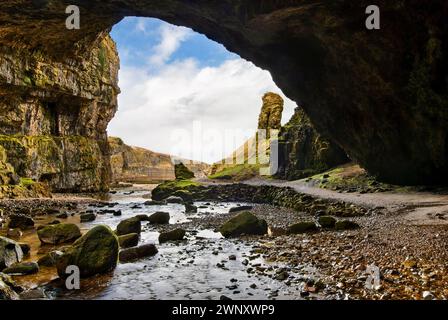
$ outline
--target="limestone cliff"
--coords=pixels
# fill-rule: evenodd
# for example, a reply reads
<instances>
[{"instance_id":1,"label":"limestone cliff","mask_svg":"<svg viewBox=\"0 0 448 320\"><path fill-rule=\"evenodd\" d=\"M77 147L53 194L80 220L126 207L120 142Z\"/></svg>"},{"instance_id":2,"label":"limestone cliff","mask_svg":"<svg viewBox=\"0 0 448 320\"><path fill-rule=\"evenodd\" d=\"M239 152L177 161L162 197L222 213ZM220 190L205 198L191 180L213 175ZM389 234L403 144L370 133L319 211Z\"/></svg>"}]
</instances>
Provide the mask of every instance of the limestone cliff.
<instances>
[{"instance_id":1,"label":"limestone cliff","mask_svg":"<svg viewBox=\"0 0 448 320\"><path fill-rule=\"evenodd\" d=\"M194 173L196 177L205 177L209 169L209 165L204 163L191 161L183 159L175 159L173 164L173 159L170 155L158 153L142 148L126 145L120 138L110 137L109 140L111 156L111 163L113 178L113 182L150 183L171 180L175 180L175 161L181 161Z\"/></svg>"},{"instance_id":2,"label":"limestone cliff","mask_svg":"<svg viewBox=\"0 0 448 320\"><path fill-rule=\"evenodd\" d=\"M4 148L9 162L19 176L48 184L53 191L65 191L78 192L107 190L110 173L106 127L116 111L117 105L119 60L113 41L108 37L101 37L92 47L90 51L56 62L38 50L26 51L14 50L10 47L0 47L0 146Z\"/></svg>"},{"instance_id":3,"label":"limestone cliff","mask_svg":"<svg viewBox=\"0 0 448 320\"><path fill-rule=\"evenodd\" d=\"M259 117L258 125L258 129L263 129L267 130L271 129L278 130L281 128L281 124L284 102L281 96L277 94L271 92L267 92L262 99L263 102L261 111Z\"/></svg>"},{"instance_id":4,"label":"limestone cliff","mask_svg":"<svg viewBox=\"0 0 448 320\"><path fill-rule=\"evenodd\" d=\"M305 114L302 108L297 107L293 116L287 124L281 128L279 135L279 168L276 176L283 179L294 180L310 176L327 170L335 166L346 163L350 161L345 153L340 147L319 135L314 128L309 119Z\"/></svg>"}]
</instances>

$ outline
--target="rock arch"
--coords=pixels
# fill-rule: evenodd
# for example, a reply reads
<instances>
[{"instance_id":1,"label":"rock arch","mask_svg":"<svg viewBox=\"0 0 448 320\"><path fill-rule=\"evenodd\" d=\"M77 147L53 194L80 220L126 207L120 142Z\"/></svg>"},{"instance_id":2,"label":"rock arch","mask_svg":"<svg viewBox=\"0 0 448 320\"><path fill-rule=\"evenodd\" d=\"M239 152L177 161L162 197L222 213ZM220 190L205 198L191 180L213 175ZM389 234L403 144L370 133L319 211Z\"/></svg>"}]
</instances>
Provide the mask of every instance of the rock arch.
<instances>
[{"instance_id":1,"label":"rock arch","mask_svg":"<svg viewBox=\"0 0 448 320\"><path fill-rule=\"evenodd\" d=\"M126 16L156 17L171 23L190 27L225 45L228 49L270 71L279 87L302 106L319 132L334 141L371 173L388 182L413 184L445 182L448 177L448 152L445 148L448 124L448 94L447 23L448 3L444 0L435 0L428 4L418 0L396 1L379 0L375 3L381 8L381 30L370 31L365 28L365 9L371 2L346 0L332 1L302 0L171 0L149 1L127 0L114 1L88 0L32 0L3 0L0 12L0 45L2 49L0 69L0 86L2 94L16 90L24 94L39 90L43 85L35 79L28 81L18 80L27 69L17 65L15 70L5 61L5 55L21 56L32 70L34 61L42 59L49 64L72 70L75 78L62 79L58 85L44 84L47 95L73 95L88 104L93 101L109 111L102 123L112 116L116 107L115 67L112 63L103 78L91 84L92 92L83 92L83 87L72 89L69 82L82 82L84 75L77 75L73 67L83 65L83 60L98 64L91 54L102 42L112 26ZM64 28L65 7L69 2L81 8L81 31L69 31ZM36 59L35 54L45 55Z\"/></svg>"}]
</instances>

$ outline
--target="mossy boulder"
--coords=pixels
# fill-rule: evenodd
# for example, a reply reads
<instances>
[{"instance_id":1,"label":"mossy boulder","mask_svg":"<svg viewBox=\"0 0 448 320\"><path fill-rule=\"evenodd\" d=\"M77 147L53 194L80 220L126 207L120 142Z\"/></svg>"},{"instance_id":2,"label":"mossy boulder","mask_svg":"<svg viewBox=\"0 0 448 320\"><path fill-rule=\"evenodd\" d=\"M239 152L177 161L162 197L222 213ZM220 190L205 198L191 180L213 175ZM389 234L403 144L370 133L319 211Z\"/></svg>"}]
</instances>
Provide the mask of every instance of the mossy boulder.
<instances>
[{"instance_id":1,"label":"mossy boulder","mask_svg":"<svg viewBox=\"0 0 448 320\"><path fill-rule=\"evenodd\" d=\"M135 233L131 233L131 234L122 235L118 237L120 248L128 248L133 247L138 245L139 239L139 234Z\"/></svg>"},{"instance_id":2,"label":"mossy boulder","mask_svg":"<svg viewBox=\"0 0 448 320\"><path fill-rule=\"evenodd\" d=\"M8 225L8 227L14 229L14 228L18 228L23 230L28 229L34 227L34 221L30 216L23 214L11 214L8 219L9 220Z\"/></svg>"},{"instance_id":3,"label":"mossy boulder","mask_svg":"<svg viewBox=\"0 0 448 320\"><path fill-rule=\"evenodd\" d=\"M287 229L287 233L290 234L297 234L309 232L313 232L318 230L318 229L315 223L310 221L303 221L305 222L300 222L289 226Z\"/></svg>"},{"instance_id":4,"label":"mossy boulder","mask_svg":"<svg viewBox=\"0 0 448 320\"><path fill-rule=\"evenodd\" d=\"M20 262L22 263L17 263L9 267L4 269L2 272L6 274L18 274L25 275L34 274L38 272L39 271L39 267L37 263L35 262Z\"/></svg>"},{"instance_id":5,"label":"mossy boulder","mask_svg":"<svg viewBox=\"0 0 448 320\"><path fill-rule=\"evenodd\" d=\"M17 263L21 261L23 257L23 252L19 244L15 241L8 238L2 237L0 235L0 271Z\"/></svg>"},{"instance_id":6,"label":"mossy boulder","mask_svg":"<svg viewBox=\"0 0 448 320\"><path fill-rule=\"evenodd\" d=\"M148 221L152 224L168 224L170 219L170 214L167 212L156 212L154 213L148 217Z\"/></svg>"},{"instance_id":7,"label":"mossy boulder","mask_svg":"<svg viewBox=\"0 0 448 320\"><path fill-rule=\"evenodd\" d=\"M179 228L174 230L166 232L162 232L159 236L159 243L164 243L170 241L178 241L183 240L186 233L187 232L183 229Z\"/></svg>"},{"instance_id":8,"label":"mossy boulder","mask_svg":"<svg viewBox=\"0 0 448 320\"><path fill-rule=\"evenodd\" d=\"M156 201L160 201L164 200L170 196L174 195L177 191L185 191L182 193L184 196L188 194L188 200L191 200L193 192L197 191L201 188L201 184L190 180L176 180L174 181L170 181L162 183L152 190L151 195L152 199Z\"/></svg>"},{"instance_id":9,"label":"mossy boulder","mask_svg":"<svg viewBox=\"0 0 448 320\"><path fill-rule=\"evenodd\" d=\"M133 218L126 219L121 221L118 225L116 230L116 234L119 236L134 233L140 234L141 232L141 221L139 217L131 217Z\"/></svg>"},{"instance_id":10,"label":"mossy boulder","mask_svg":"<svg viewBox=\"0 0 448 320\"><path fill-rule=\"evenodd\" d=\"M194 173L191 171L181 162L182 163L175 164L175 174L176 180L187 180L191 179L195 177Z\"/></svg>"},{"instance_id":11,"label":"mossy boulder","mask_svg":"<svg viewBox=\"0 0 448 320\"><path fill-rule=\"evenodd\" d=\"M319 223L321 227L326 228L334 228L337 221L334 217L328 216L320 216L318 219L318 223Z\"/></svg>"},{"instance_id":12,"label":"mossy boulder","mask_svg":"<svg viewBox=\"0 0 448 320\"><path fill-rule=\"evenodd\" d=\"M72 242L81 237L81 232L78 226L74 224L68 224L62 223L60 224L50 225L40 228L37 232L40 241L44 244L57 244L68 243Z\"/></svg>"},{"instance_id":13,"label":"mossy boulder","mask_svg":"<svg viewBox=\"0 0 448 320\"><path fill-rule=\"evenodd\" d=\"M335 223L335 229L340 231L343 230L352 230L360 228L360 227L356 222L349 220L340 220Z\"/></svg>"},{"instance_id":14,"label":"mossy boulder","mask_svg":"<svg viewBox=\"0 0 448 320\"><path fill-rule=\"evenodd\" d=\"M158 253L158 251L155 245L153 244L146 244L141 246L125 249L120 251L119 256L119 260L121 263L125 263L134 261L143 258L147 257L152 256Z\"/></svg>"},{"instance_id":15,"label":"mossy boulder","mask_svg":"<svg viewBox=\"0 0 448 320\"><path fill-rule=\"evenodd\" d=\"M65 272L68 265L74 265L79 268L81 277L89 277L94 275L108 272L114 269L117 265L119 248L119 242L117 237L109 227L104 225L98 225L91 229L74 243L71 247L67 248L62 256L58 260L56 264L57 270L60 277L64 278L67 276Z\"/></svg>"},{"instance_id":16,"label":"mossy boulder","mask_svg":"<svg viewBox=\"0 0 448 320\"><path fill-rule=\"evenodd\" d=\"M229 220L223 224L219 230L224 237L234 237L239 236L243 234L250 235L262 235L267 233L268 227L266 221L258 218L250 212L243 212Z\"/></svg>"}]
</instances>

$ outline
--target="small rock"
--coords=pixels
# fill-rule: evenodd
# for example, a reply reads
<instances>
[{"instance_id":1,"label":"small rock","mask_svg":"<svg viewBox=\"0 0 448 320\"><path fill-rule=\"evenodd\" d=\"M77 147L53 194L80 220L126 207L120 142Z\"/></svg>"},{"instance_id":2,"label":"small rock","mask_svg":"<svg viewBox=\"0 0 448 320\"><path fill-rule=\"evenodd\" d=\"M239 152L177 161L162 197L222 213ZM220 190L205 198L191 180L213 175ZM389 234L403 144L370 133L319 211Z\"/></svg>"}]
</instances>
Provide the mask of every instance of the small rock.
<instances>
[{"instance_id":1,"label":"small rock","mask_svg":"<svg viewBox=\"0 0 448 320\"><path fill-rule=\"evenodd\" d=\"M229 213L233 213L236 212L252 210L254 208L251 206L235 206L237 207L233 207L229 209Z\"/></svg>"},{"instance_id":2,"label":"small rock","mask_svg":"<svg viewBox=\"0 0 448 320\"><path fill-rule=\"evenodd\" d=\"M188 213L197 213L198 209L197 206L196 207L193 203L187 202L183 205L185 205L185 212Z\"/></svg>"},{"instance_id":3,"label":"small rock","mask_svg":"<svg viewBox=\"0 0 448 320\"><path fill-rule=\"evenodd\" d=\"M122 235L118 237L119 243L121 248L128 248L133 247L138 245L139 239L139 234L135 233L130 233L132 234Z\"/></svg>"},{"instance_id":4,"label":"small rock","mask_svg":"<svg viewBox=\"0 0 448 320\"><path fill-rule=\"evenodd\" d=\"M24 255L28 255L31 249L30 245L25 243L19 243L20 246Z\"/></svg>"},{"instance_id":5,"label":"small rock","mask_svg":"<svg viewBox=\"0 0 448 320\"><path fill-rule=\"evenodd\" d=\"M0 236L0 271L15 264L21 261L23 257L23 252L19 244L13 240Z\"/></svg>"},{"instance_id":6,"label":"small rock","mask_svg":"<svg viewBox=\"0 0 448 320\"><path fill-rule=\"evenodd\" d=\"M259 219L256 216L249 212L243 212L229 220L223 224L219 230L223 236L227 238L239 236L243 234L252 235L262 235L267 233L267 224L265 220Z\"/></svg>"},{"instance_id":7,"label":"small rock","mask_svg":"<svg viewBox=\"0 0 448 320\"><path fill-rule=\"evenodd\" d=\"M348 220L340 220L335 223L335 229L340 231L341 230L352 230L360 228L360 226L355 222Z\"/></svg>"},{"instance_id":8,"label":"small rock","mask_svg":"<svg viewBox=\"0 0 448 320\"><path fill-rule=\"evenodd\" d=\"M8 219L9 220L8 225L8 227L12 229L17 228L24 230L27 229L34 227L34 221L30 216L23 214L11 214Z\"/></svg>"},{"instance_id":9,"label":"small rock","mask_svg":"<svg viewBox=\"0 0 448 320\"><path fill-rule=\"evenodd\" d=\"M426 300L434 300L435 298L433 294L429 291L424 291L422 295L423 299Z\"/></svg>"},{"instance_id":10,"label":"small rock","mask_svg":"<svg viewBox=\"0 0 448 320\"><path fill-rule=\"evenodd\" d=\"M153 244L145 244L140 246L121 250L119 254L119 259L121 263L125 263L137 260L138 259L155 255L158 251L155 245Z\"/></svg>"},{"instance_id":11,"label":"small rock","mask_svg":"<svg viewBox=\"0 0 448 320\"><path fill-rule=\"evenodd\" d=\"M164 205L167 203L164 201L158 201L154 200L151 200L144 202L144 205L148 206L159 205Z\"/></svg>"},{"instance_id":12,"label":"small rock","mask_svg":"<svg viewBox=\"0 0 448 320\"><path fill-rule=\"evenodd\" d=\"M38 272L39 271L39 267L37 263L35 262L20 262L22 263L17 263L1 271L6 274L20 274L25 275L34 274Z\"/></svg>"},{"instance_id":13,"label":"small rock","mask_svg":"<svg viewBox=\"0 0 448 320\"><path fill-rule=\"evenodd\" d=\"M45 226L37 231L39 239L42 243L49 244L58 244L72 242L81 237L81 232L78 226L74 224L57 224L55 225Z\"/></svg>"},{"instance_id":14,"label":"small rock","mask_svg":"<svg viewBox=\"0 0 448 320\"><path fill-rule=\"evenodd\" d=\"M23 234L21 230L18 228L14 228L16 229L8 229L7 233L7 237L13 238L16 239L20 238Z\"/></svg>"},{"instance_id":15,"label":"small rock","mask_svg":"<svg viewBox=\"0 0 448 320\"><path fill-rule=\"evenodd\" d=\"M166 199L166 203L168 203L183 204L184 202L184 201L181 197L175 196L171 196Z\"/></svg>"},{"instance_id":16,"label":"small rock","mask_svg":"<svg viewBox=\"0 0 448 320\"><path fill-rule=\"evenodd\" d=\"M164 232L159 235L159 243L162 243L170 241L178 241L183 240L184 237L186 233L187 232L183 229L179 228L171 231L165 232Z\"/></svg>"},{"instance_id":17,"label":"small rock","mask_svg":"<svg viewBox=\"0 0 448 320\"><path fill-rule=\"evenodd\" d=\"M80 222L82 223L94 221L96 219L96 215L93 213L85 213L80 215Z\"/></svg>"},{"instance_id":18,"label":"small rock","mask_svg":"<svg viewBox=\"0 0 448 320\"><path fill-rule=\"evenodd\" d=\"M152 224L168 224L170 219L170 214L167 212L156 212L149 216L148 221Z\"/></svg>"},{"instance_id":19,"label":"small rock","mask_svg":"<svg viewBox=\"0 0 448 320\"><path fill-rule=\"evenodd\" d=\"M287 230L287 233L290 234L297 234L309 232L313 232L318 230L316 224L313 222L308 222L304 221L306 222L300 222L289 226Z\"/></svg>"},{"instance_id":20,"label":"small rock","mask_svg":"<svg viewBox=\"0 0 448 320\"><path fill-rule=\"evenodd\" d=\"M140 234L141 232L141 222L139 218L137 217L127 219L123 220L118 224L116 232L118 236L123 235L134 233Z\"/></svg>"},{"instance_id":21,"label":"small rock","mask_svg":"<svg viewBox=\"0 0 448 320\"><path fill-rule=\"evenodd\" d=\"M58 260L63 254L63 252L61 251L55 250L57 251L52 251L41 257L37 262L39 266L47 267L51 267L55 266Z\"/></svg>"},{"instance_id":22,"label":"small rock","mask_svg":"<svg viewBox=\"0 0 448 320\"><path fill-rule=\"evenodd\" d=\"M56 218L61 219L66 219L68 218L68 214L65 212L63 213L61 213L56 215Z\"/></svg>"},{"instance_id":23,"label":"small rock","mask_svg":"<svg viewBox=\"0 0 448 320\"><path fill-rule=\"evenodd\" d=\"M318 223L320 224L322 228L334 228L336 223L336 219L334 217L328 216L320 216L318 219Z\"/></svg>"},{"instance_id":24,"label":"small rock","mask_svg":"<svg viewBox=\"0 0 448 320\"><path fill-rule=\"evenodd\" d=\"M229 260L236 260L236 255L230 255L229 258Z\"/></svg>"}]
</instances>

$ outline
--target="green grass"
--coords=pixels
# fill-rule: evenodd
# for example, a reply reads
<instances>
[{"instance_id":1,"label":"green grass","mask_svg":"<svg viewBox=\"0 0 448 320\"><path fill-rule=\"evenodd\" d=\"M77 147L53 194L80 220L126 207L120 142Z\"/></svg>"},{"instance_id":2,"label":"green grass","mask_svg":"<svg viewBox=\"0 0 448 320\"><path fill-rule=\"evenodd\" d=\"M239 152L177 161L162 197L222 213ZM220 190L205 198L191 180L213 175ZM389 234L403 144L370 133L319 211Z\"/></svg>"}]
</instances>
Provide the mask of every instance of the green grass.
<instances>
[{"instance_id":1,"label":"green grass","mask_svg":"<svg viewBox=\"0 0 448 320\"><path fill-rule=\"evenodd\" d=\"M234 180L239 181L246 180L259 175L260 165L252 164L240 164L242 165L237 165L225 168L222 170L208 177L210 179Z\"/></svg>"},{"instance_id":2,"label":"green grass","mask_svg":"<svg viewBox=\"0 0 448 320\"><path fill-rule=\"evenodd\" d=\"M25 186L27 186L35 184L35 181L33 179L29 178L20 178L20 185Z\"/></svg>"}]
</instances>

